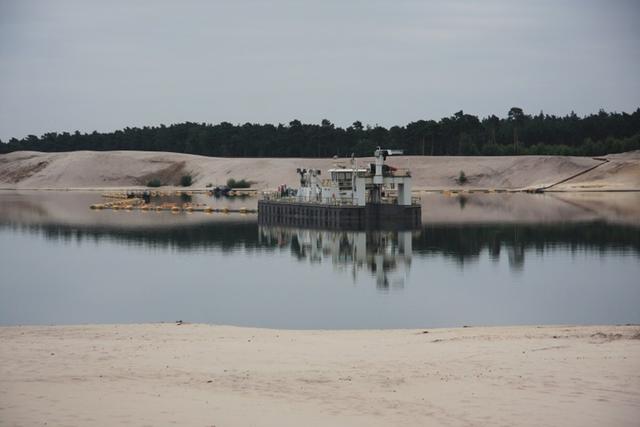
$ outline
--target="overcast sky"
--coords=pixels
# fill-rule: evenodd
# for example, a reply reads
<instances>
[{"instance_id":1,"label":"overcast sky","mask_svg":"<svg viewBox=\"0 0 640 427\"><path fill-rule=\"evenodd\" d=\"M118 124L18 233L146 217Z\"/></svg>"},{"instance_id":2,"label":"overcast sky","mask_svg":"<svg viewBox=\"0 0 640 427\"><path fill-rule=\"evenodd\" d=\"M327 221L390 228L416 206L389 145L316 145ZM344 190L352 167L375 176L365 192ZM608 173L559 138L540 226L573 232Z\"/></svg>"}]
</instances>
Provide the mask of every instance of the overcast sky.
<instances>
[{"instance_id":1,"label":"overcast sky","mask_svg":"<svg viewBox=\"0 0 640 427\"><path fill-rule=\"evenodd\" d=\"M294 119L318 124L324 117L343 127L357 120L367 124L400 125L419 119L439 119L461 110L472 114L505 116L511 106L520 106L528 113L566 114L573 110L581 115L604 110L632 112L640 105L640 1L543 0L531 1L359 1L337 0L307 1L132 1L63 1L0 0L0 138L6 142L10 138L55 131L109 131L125 127L183 122L286 123Z\"/></svg>"}]
</instances>

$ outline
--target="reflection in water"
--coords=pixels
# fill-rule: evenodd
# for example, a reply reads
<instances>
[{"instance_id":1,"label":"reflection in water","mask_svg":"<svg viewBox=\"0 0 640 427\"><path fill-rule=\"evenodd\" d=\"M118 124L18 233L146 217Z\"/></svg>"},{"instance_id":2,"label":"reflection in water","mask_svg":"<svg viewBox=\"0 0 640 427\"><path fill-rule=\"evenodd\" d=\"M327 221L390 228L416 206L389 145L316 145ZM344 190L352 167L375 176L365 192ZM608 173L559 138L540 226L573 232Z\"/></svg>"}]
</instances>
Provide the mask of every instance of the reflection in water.
<instances>
[{"instance_id":1,"label":"reflection in water","mask_svg":"<svg viewBox=\"0 0 640 427\"><path fill-rule=\"evenodd\" d=\"M547 224L533 224L425 225L417 231L334 231L285 227L259 226L254 222L227 222L211 221L193 224L135 228L99 225L35 224L22 224L14 222L0 222L0 228L41 235L47 239L69 242L91 242L112 241L128 245L156 248L170 248L182 251L192 251L213 248L244 251L288 249L295 258L316 263L329 258L336 268L342 271L350 270L355 283L358 272L366 268L376 279L377 286L381 289L403 286L410 269L412 257L441 255L454 261L461 271L468 264L477 262L484 252L496 263L505 255L512 272L523 271L527 256L544 254L548 251L559 250L565 252L632 253L640 257L640 227L607 224L602 222Z\"/></svg>"},{"instance_id":2,"label":"reflection in water","mask_svg":"<svg viewBox=\"0 0 640 427\"><path fill-rule=\"evenodd\" d=\"M312 263L318 263L330 259L335 268L342 270L350 269L354 281L356 283L358 271L365 268L375 277L377 289L402 288L411 265L413 231L341 231L308 229L273 226L259 226L259 242L267 246L276 246L280 248L288 248L298 260L308 259Z\"/></svg>"},{"instance_id":3,"label":"reflection in water","mask_svg":"<svg viewBox=\"0 0 640 427\"><path fill-rule=\"evenodd\" d=\"M614 225L598 222L590 223L532 224L486 225L472 225L424 226L414 243L414 252L421 254L432 254L443 253L452 258L462 267L467 263L477 260L483 251L487 251L492 260L498 261L502 252L506 252L512 270L522 270L527 253L543 254L552 250L562 250L574 253L579 251L603 253L609 251L624 253L634 253L640 257L640 228L631 226Z\"/></svg>"},{"instance_id":4,"label":"reflection in water","mask_svg":"<svg viewBox=\"0 0 640 427\"><path fill-rule=\"evenodd\" d=\"M98 243L103 242L114 242L130 246L134 246L154 248L168 248L183 251L194 251L211 248L220 248L224 250L230 250L238 248L251 250L258 246L257 227L256 223L238 222L221 222L213 221L211 222L179 225L175 224L160 226L136 227L126 227L107 225L32 224L6 223L0 222L0 229L10 229L15 232L19 232L40 235L49 240L62 241L69 243L86 241Z\"/></svg>"},{"instance_id":5,"label":"reflection in water","mask_svg":"<svg viewBox=\"0 0 640 427\"><path fill-rule=\"evenodd\" d=\"M458 197L459 207L460 205L460 210L464 210L465 207L468 201L468 200L467 196L463 195L461 195Z\"/></svg>"},{"instance_id":6,"label":"reflection in water","mask_svg":"<svg viewBox=\"0 0 640 427\"><path fill-rule=\"evenodd\" d=\"M161 225L39 223L0 218L0 324L105 323L169 321L181 319L198 322L286 328L368 328L458 326L466 324L621 323L639 322L640 228L592 222L591 223L467 225L426 225L418 232L345 232L287 228L259 227L255 222L215 219L187 224L188 216L176 218L173 224Z\"/></svg>"},{"instance_id":7,"label":"reflection in water","mask_svg":"<svg viewBox=\"0 0 640 427\"><path fill-rule=\"evenodd\" d=\"M553 197L518 195L465 195L459 198L425 195L425 215L430 222L416 232L349 232L259 227L253 216L90 211L87 207L101 198L96 193L12 193L0 194L0 324L61 324L171 321L181 319L197 322L283 328L390 328L477 325L596 323L639 323L640 227L630 219L637 210L639 196L626 194L611 198L608 210L632 225L617 225L602 221L602 199L591 194L571 196L571 204Z\"/></svg>"},{"instance_id":8,"label":"reflection in water","mask_svg":"<svg viewBox=\"0 0 640 427\"><path fill-rule=\"evenodd\" d=\"M335 265L350 262L367 264L372 272L394 259L410 263L411 256L443 255L454 260L461 267L477 260L485 250L496 262L505 251L513 269L522 269L527 253L543 254L547 251L557 249L574 253L581 251L602 253L609 252L640 254L640 227L608 224L602 222L545 224L510 224L424 225L419 231L329 231L294 228L258 226L256 222L221 222L214 220L202 223L131 228L108 225L28 224L0 221L0 230L11 230L15 232L41 235L48 240L71 242L91 241L95 242L110 241L128 245L189 251L209 248L234 249L277 249L287 244L298 259L320 260L330 254ZM371 257L371 262L365 262L365 254ZM382 256L377 262L374 255Z\"/></svg>"}]
</instances>

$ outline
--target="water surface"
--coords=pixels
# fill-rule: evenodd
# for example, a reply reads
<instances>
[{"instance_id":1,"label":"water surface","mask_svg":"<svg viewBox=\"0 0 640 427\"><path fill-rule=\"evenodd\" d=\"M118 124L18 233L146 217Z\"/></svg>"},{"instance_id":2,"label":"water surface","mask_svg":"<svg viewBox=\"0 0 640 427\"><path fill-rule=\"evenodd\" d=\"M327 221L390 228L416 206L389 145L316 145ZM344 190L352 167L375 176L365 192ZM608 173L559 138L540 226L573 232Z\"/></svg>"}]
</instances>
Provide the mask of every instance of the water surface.
<instances>
[{"instance_id":1,"label":"water surface","mask_svg":"<svg viewBox=\"0 0 640 427\"><path fill-rule=\"evenodd\" d=\"M640 323L640 228L635 224L585 216L584 212L572 219L546 199L532 199L533 210L543 211L542 219L487 221L487 211L474 222L463 217L483 204L494 210L500 199L473 199L461 207L459 200L440 197L442 205L434 210L450 209L449 221L425 222L419 230L348 232L258 226L254 216L88 211L85 204L99 196L92 194L28 194L0 193L0 324L56 324L184 321L283 328L373 328L436 327L474 325ZM431 207L440 200L434 196L430 199ZM528 199L518 199L518 206Z\"/></svg>"}]
</instances>

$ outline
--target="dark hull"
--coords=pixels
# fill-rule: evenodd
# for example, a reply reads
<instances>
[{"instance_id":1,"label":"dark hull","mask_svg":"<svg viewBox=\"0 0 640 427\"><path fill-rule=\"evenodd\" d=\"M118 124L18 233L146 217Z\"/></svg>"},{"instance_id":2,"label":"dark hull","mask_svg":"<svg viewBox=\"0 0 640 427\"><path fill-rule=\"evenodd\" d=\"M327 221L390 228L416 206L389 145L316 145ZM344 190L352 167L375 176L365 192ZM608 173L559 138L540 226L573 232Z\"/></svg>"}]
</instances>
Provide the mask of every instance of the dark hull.
<instances>
[{"instance_id":1,"label":"dark hull","mask_svg":"<svg viewBox=\"0 0 640 427\"><path fill-rule=\"evenodd\" d=\"M372 229L413 229L421 226L421 209L420 205L405 206L386 204L368 204L364 206L337 206L307 203L296 203L260 200L258 204L258 222L262 225L285 225L315 228L355 230Z\"/></svg>"}]
</instances>

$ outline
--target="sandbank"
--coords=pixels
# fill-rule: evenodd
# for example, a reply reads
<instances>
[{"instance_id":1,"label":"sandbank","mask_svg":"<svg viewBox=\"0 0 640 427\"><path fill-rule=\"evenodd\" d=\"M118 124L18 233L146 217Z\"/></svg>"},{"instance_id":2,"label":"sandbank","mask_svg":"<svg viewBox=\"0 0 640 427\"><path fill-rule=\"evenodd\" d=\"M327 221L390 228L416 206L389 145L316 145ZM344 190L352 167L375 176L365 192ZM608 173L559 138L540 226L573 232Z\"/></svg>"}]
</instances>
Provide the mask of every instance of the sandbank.
<instances>
[{"instance_id":1,"label":"sandbank","mask_svg":"<svg viewBox=\"0 0 640 427\"><path fill-rule=\"evenodd\" d=\"M208 185L224 185L229 178L250 180L256 189L272 189L282 184L295 186L299 179L295 170L300 167L326 170L340 164L348 167L350 159L268 158L220 158L176 153L132 151L79 151L56 153L21 151L0 155L0 189L76 189L143 188L152 179L156 178L168 185L176 185L182 175L189 174L193 177L193 187L203 189ZM631 152L597 158L561 156L436 156L401 156L388 158L387 163L395 167L411 169L415 191L435 191L451 189L472 190L521 190L547 188L554 191L640 191L640 152ZM461 186L457 181L460 171L464 171L469 181ZM357 163L361 168L372 162L372 158L358 158Z\"/></svg>"}]
</instances>

